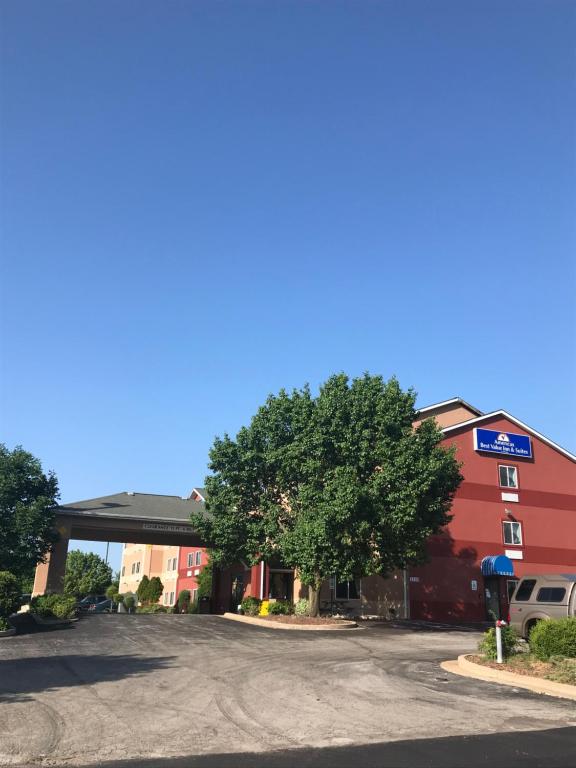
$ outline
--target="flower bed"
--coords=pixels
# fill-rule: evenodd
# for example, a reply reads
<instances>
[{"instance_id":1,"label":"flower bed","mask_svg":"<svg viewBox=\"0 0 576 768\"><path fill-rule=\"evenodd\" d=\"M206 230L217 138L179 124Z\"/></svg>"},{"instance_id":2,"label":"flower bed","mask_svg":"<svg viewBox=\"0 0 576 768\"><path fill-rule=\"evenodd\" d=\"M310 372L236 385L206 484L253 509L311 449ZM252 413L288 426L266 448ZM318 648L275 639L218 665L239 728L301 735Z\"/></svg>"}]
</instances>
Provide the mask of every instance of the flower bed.
<instances>
[{"instance_id":1,"label":"flower bed","mask_svg":"<svg viewBox=\"0 0 576 768\"><path fill-rule=\"evenodd\" d=\"M341 624L343 620L332 617L314 617L295 615L268 615L266 616L260 616L261 619L270 622L285 624L314 625Z\"/></svg>"},{"instance_id":2,"label":"flower bed","mask_svg":"<svg viewBox=\"0 0 576 768\"><path fill-rule=\"evenodd\" d=\"M556 658L550 661L541 661L529 653L519 653L507 659L504 663L500 664L493 660L477 655L466 656L468 660L476 664L501 671L511 672L516 674L559 682L576 686L576 660Z\"/></svg>"}]
</instances>

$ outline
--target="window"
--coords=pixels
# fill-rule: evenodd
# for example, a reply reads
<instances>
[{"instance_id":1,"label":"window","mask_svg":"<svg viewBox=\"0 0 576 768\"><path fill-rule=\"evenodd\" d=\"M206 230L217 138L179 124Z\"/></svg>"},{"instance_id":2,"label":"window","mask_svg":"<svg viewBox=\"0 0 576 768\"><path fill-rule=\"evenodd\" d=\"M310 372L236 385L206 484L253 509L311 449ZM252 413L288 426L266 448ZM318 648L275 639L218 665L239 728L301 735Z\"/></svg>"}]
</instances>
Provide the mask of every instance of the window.
<instances>
[{"instance_id":1,"label":"window","mask_svg":"<svg viewBox=\"0 0 576 768\"><path fill-rule=\"evenodd\" d=\"M529 600L533 590L536 583L536 579L524 579L518 589L515 598L516 601L527 601Z\"/></svg>"},{"instance_id":2,"label":"window","mask_svg":"<svg viewBox=\"0 0 576 768\"><path fill-rule=\"evenodd\" d=\"M201 563L201 558L202 554L201 551L197 551L196 554L196 558L195 563L196 565L200 565Z\"/></svg>"},{"instance_id":3,"label":"window","mask_svg":"<svg viewBox=\"0 0 576 768\"><path fill-rule=\"evenodd\" d=\"M521 523L510 521L502 521L503 529L503 534L504 544L511 545L522 545L522 534Z\"/></svg>"},{"instance_id":4,"label":"window","mask_svg":"<svg viewBox=\"0 0 576 768\"><path fill-rule=\"evenodd\" d=\"M121 573L122 576L126 575L125 574L125 566L122 566Z\"/></svg>"},{"instance_id":5,"label":"window","mask_svg":"<svg viewBox=\"0 0 576 768\"><path fill-rule=\"evenodd\" d=\"M187 567L189 568L193 566L194 562L194 553L189 553L187 557Z\"/></svg>"},{"instance_id":6,"label":"window","mask_svg":"<svg viewBox=\"0 0 576 768\"><path fill-rule=\"evenodd\" d=\"M563 601L566 593L566 589L557 587L546 587L544 588L540 588L537 594L536 602L559 603Z\"/></svg>"},{"instance_id":7,"label":"window","mask_svg":"<svg viewBox=\"0 0 576 768\"><path fill-rule=\"evenodd\" d=\"M175 594L174 591L171 591L170 594L170 598L169 603L171 606L174 602L174 598Z\"/></svg>"},{"instance_id":8,"label":"window","mask_svg":"<svg viewBox=\"0 0 576 768\"><path fill-rule=\"evenodd\" d=\"M134 574L135 574L136 563L132 563L131 569L131 573Z\"/></svg>"},{"instance_id":9,"label":"window","mask_svg":"<svg viewBox=\"0 0 576 768\"><path fill-rule=\"evenodd\" d=\"M517 468L513 466L503 465L499 465L499 479L501 487L514 488L518 488L518 483Z\"/></svg>"},{"instance_id":10,"label":"window","mask_svg":"<svg viewBox=\"0 0 576 768\"><path fill-rule=\"evenodd\" d=\"M198 589L196 588L192 590L192 602L195 602L197 599Z\"/></svg>"},{"instance_id":11,"label":"window","mask_svg":"<svg viewBox=\"0 0 576 768\"><path fill-rule=\"evenodd\" d=\"M356 580L351 580L347 581L336 581L335 596L337 600L353 600L358 599L358 592Z\"/></svg>"},{"instance_id":12,"label":"window","mask_svg":"<svg viewBox=\"0 0 576 768\"><path fill-rule=\"evenodd\" d=\"M137 575L140 571L140 562L139 560L136 564L136 573Z\"/></svg>"},{"instance_id":13,"label":"window","mask_svg":"<svg viewBox=\"0 0 576 768\"><path fill-rule=\"evenodd\" d=\"M508 602L510 603L511 600L517 585L518 585L519 581L518 579L509 579L508 581L507 579L507 584Z\"/></svg>"}]
</instances>

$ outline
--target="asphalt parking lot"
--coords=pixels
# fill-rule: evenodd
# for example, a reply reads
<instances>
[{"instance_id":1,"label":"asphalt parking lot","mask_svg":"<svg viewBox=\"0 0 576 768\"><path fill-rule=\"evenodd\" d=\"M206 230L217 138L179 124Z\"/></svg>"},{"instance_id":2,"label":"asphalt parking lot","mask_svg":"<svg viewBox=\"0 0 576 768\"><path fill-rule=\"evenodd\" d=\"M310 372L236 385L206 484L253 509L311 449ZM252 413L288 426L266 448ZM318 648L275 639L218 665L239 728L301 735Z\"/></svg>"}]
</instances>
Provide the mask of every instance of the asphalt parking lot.
<instances>
[{"instance_id":1,"label":"asphalt parking lot","mask_svg":"<svg viewBox=\"0 0 576 768\"><path fill-rule=\"evenodd\" d=\"M474 632L408 629L378 625L347 632L289 632L236 624L215 616L135 616L102 615L85 618L68 628L18 636L0 642L0 764L22 766L99 765L108 767L181 768L324 766L481 766L567 766L576 764L576 708L574 703L451 675L443 671L438 662L474 650L479 636Z\"/></svg>"}]
</instances>

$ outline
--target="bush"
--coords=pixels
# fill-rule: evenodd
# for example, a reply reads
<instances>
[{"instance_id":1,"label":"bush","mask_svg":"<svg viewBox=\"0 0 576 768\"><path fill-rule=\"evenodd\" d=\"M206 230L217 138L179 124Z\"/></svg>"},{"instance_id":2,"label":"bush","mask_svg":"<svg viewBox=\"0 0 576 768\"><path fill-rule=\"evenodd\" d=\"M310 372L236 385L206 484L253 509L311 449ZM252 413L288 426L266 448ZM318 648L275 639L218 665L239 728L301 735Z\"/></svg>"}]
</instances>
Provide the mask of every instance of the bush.
<instances>
[{"instance_id":1,"label":"bush","mask_svg":"<svg viewBox=\"0 0 576 768\"><path fill-rule=\"evenodd\" d=\"M123 604L124 600L124 594L123 594L117 593L119 594L116 594L114 599L117 604Z\"/></svg>"},{"instance_id":2,"label":"bush","mask_svg":"<svg viewBox=\"0 0 576 768\"><path fill-rule=\"evenodd\" d=\"M150 587L150 580L147 575L143 575L141 580L137 588L137 596L140 603L146 604L151 601L149 597Z\"/></svg>"},{"instance_id":3,"label":"bush","mask_svg":"<svg viewBox=\"0 0 576 768\"><path fill-rule=\"evenodd\" d=\"M42 617L47 618L69 619L74 617L76 613L76 601L73 596L69 596L57 594L49 594L36 597L31 600L30 607L30 612Z\"/></svg>"},{"instance_id":4,"label":"bush","mask_svg":"<svg viewBox=\"0 0 576 768\"><path fill-rule=\"evenodd\" d=\"M129 613L134 607L136 602L134 594L130 592L126 592L123 597L123 603L125 608Z\"/></svg>"},{"instance_id":5,"label":"bush","mask_svg":"<svg viewBox=\"0 0 576 768\"><path fill-rule=\"evenodd\" d=\"M191 598L191 594L189 590L183 588L178 595L177 602L178 611L181 613L187 613L190 603Z\"/></svg>"},{"instance_id":6,"label":"bush","mask_svg":"<svg viewBox=\"0 0 576 768\"><path fill-rule=\"evenodd\" d=\"M576 659L553 656L549 659L553 666L553 670L546 677L557 682L573 685L576 685Z\"/></svg>"},{"instance_id":7,"label":"bush","mask_svg":"<svg viewBox=\"0 0 576 768\"><path fill-rule=\"evenodd\" d=\"M165 614L169 611L165 606L157 604L150 605L140 606L136 608L136 613L141 614L156 614L160 613Z\"/></svg>"},{"instance_id":8,"label":"bush","mask_svg":"<svg viewBox=\"0 0 576 768\"><path fill-rule=\"evenodd\" d=\"M118 586L112 583L106 590L105 594L107 598L111 600L115 603L118 603Z\"/></svg>"},{"instance_id":9,"label":"bush","mask_svg":"<svg viewBox=\"0 0 576 768\"><path fill-rule=\"evenodd\" d=\"M285 601L275 601L277 602L270 603L268 609L268 613L271 615L288 615L292 613L292 606L289 602Z\"/></svg>"},{"instance_id":10,"label":"bush","mask_svg":"<svg viewBox=\"0 0 576 768\"><path fill-rule=\"evenodd\" d=\"M189 614L198 614L199 612L198 602L199 601L195 600L188 605L187 612Z\"/></svg>"},{"instance_id":11,"label":"bush","mask_svg":"<svg viewBox=\"0 0 576 768\"><path fill-rule=\"evenodd\" d=\"M484 635L478 646L479 651L488 659L497 659L496 632L495 627L491 627ZM519 639L516 630L510 626L502 627L502 649L503 657L507 658L513 654L516 648Z\"/></svg>"},{"instance_id":12,"label":"bush","mask_svg":"<svg viewBox=\"0 0 576 768\"><path fill-rule=\"evenodd\" d=\"M6 617L17 610L20 606L20 598L21 594L19 581L16 576L7 571L0 571L0 617Z\"/></svg>"},{"instance_id":13,"label":"bush","mask_svg":"<svg viewBox=\"0 0 576 768\"><path fill-rule=\"evenodd\" d=\"M300 598L296 603L294 607L294 611L296 615L305 616L309 616L309 601L305 598Z\"/></svg>"},{"instance_id":14,"label":"bush","mask_svg":"<svg viewBox=\"0 0 576 768\"><path fill-rule=\"evenodd\" d=\"M5 631L11 629L12 627L8 621L4 617L0 616L0 631Z\"/></svg>"},{"instance_id":15,"label":"bush","mask_svg":"<svg viewBox=\"0 0 576 768\"><path fill-rule=\"evenodd\" d=\"M162 595L164 590L164 586L159 576L155 576L150 579L148 590L148 598L149 602L153 603L157 603Z\"/></svg>"},{"instance_id":16,"label":"bush","mask_svg":"<svg viewBox=\"0 0 576 768\"><path fill-rule=\"evenodd\" d=\"M547 661L553 656L559 656L571 658L576 658L576 617L555 620L543 620L538 622L530 633L529 638L530 651L540 660Z\"/></svg>"},{"instance_id":17,"label":"bush","mask_svg":"<svg viewBox=\"0 0 576 768\"><path fill-rule=\"evenodd\" d=\"M256 616L259 614L262 602L260 599L253 597L247 597L242 600L241 604L241 608L244 614L251 616Z\"/></svg>"}]
</instances>

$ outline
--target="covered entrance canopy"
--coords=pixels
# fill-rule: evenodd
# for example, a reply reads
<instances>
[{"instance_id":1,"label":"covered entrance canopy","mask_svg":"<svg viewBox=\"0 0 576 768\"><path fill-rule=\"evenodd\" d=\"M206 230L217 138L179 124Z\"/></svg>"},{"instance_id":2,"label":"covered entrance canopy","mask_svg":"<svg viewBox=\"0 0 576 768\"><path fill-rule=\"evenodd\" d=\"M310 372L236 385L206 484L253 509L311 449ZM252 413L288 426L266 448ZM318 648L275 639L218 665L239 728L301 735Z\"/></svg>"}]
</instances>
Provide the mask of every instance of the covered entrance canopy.
<instances>
[{"instance_id":1,"label":"covered entrance canopy","mask_svg":"<svg viewBox=\"0 0 576 768\"><path fill-rule=\"evenodd\" d=\"M513 576L514 574L513 563L507 556L503 555L485 556L481 562L481 571L483 576Z\"/></svg>"},{"instance_id":2,"label":"covered entrance canopy","mask_svg":"<svg viewBox=\"0 0 576 768\"><path fill-rule=\"evenodd\" d=\"M205 513L204 502L187 498L130 492L123 492L112 495L59 506L56 511L56 526L61 538L46 561L37 566L34 587L34 595L62 591L68 544L70 539L127 543L162 544L178 546L205 546L190 522L191 512Z\"/></svg>"}]
</instances>

